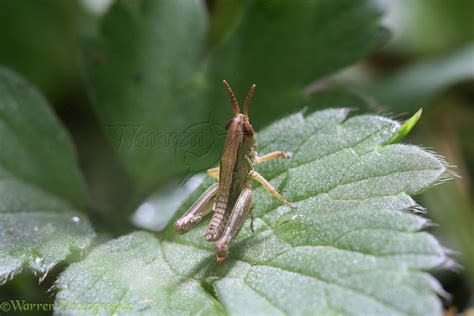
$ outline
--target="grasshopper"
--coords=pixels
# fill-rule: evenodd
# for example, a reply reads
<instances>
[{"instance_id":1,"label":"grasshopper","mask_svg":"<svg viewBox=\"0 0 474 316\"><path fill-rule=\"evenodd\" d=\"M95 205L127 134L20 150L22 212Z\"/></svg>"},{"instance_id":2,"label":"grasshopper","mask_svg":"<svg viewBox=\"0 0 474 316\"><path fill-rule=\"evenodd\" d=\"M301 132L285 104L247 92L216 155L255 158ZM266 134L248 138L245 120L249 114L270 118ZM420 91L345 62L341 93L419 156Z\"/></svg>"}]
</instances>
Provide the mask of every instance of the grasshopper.
<instances>
[{"instance_id":1,"label":"grasshopper","mask_svg":"<svg viewBox=\"0 0 474 316\"><path fill-rule=\"evenodd\" d=\"M262 156L257 156L255 132L249 121L248 108L256 88L255 83L251 86L246 97L242 113L240 113L240 107L232 90L227 81L223 80L224 86L229 97L233 108L234 115L228 122L225 128L227 133L222 156L220 160L220 166L206 170L208 175L218 180L218 182L210 186L195 202L184 215L176 221L175 226L178 233L182 234L187 232L201 222L204 217L213 212L213 215L207 230L202 234L207 241L216 241L215 248L218 263L222 263L229 256L229 245L237 234L250 212L252 201L252 180L256 180L267 190L279 200L290 207L294 208L284 197L280 195L268 181L253 169L254 165L277 158L290 158L292 154L281 151L272 152Z\"/></svg>"}]
</instances>

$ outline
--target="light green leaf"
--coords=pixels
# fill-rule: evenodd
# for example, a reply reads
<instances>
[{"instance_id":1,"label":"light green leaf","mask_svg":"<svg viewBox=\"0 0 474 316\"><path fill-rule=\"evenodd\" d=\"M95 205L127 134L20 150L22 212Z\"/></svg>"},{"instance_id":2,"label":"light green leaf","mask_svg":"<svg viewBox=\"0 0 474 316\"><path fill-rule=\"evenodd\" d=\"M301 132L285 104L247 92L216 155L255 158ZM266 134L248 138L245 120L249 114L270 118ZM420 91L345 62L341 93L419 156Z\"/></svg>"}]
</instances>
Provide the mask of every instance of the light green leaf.
<instances>
[{"instance_id":1,"label":"light green leaf","mask_svg":"<svg viewBox=\"0 0 474 316\"><path fill-rule=\"evenodd\" d=\"M402 125L397 132L392 138L392 139L388 141L388 144L393 144L398 142L404 138L412 129L415 126L419 119L422 113L422 109L420 108L417 112Z\"/></svg>"},{"instance_id":2,"label":"light green leaf","mask_svg":"<svg viewBox=\"0 0 474 316\"><path fill-rule=\"evenodd\" d=\"M258 166L259 171L273 183L298 209L293 210L283 205L259 186L254 191L255 233L245 224L231 248L230 258L222 265L216 264L213 243L206 243L201 236L205 225L178 236L170 226L159 240L146 233L135 233L107 243L97 248L83 261L70 266L61 276L57 284L59 291L57 299L79 304L88 302L126 304L137 313L165 314L186 313L218 314L223 309L227 314L242 315L268 314L357 315L441 315L441 305L437 296L442 290L436 280L423 271L438 268L447 262L443 249L432 236L422 231L428 224L427 220L410 212L418 206L410 196L438 182L445 175L446 167L436 156L412 145L385 145L401 128L397 122L377 116L365 115L346 118L347 109L321 111L309 114L297 113L273 124L257 135L260 154L277 149L291 151L295 154L291 160L276 160ZM207 180L181 208L182 213L213 180Z\"/></svg>"},{"instance_id":3,"label":"light green leaf","mask_svg":"<svg viewBox=\"0 0 474 316\"><path fill-rule=\"evenodd\" d=\"M140 1L118 1L104 19L98 37L92 40L85 54L90 90L96 112L105 132L116 147L122 163L137 190L145 194L164 179L184 173L192 174L210 166L217 160L223 140L213 135L211 143L198 148L180 141L179 135L206 133L202 130L216 122L225 122L229 114L228 98L221 84L223 78L228 80L241 99L254 81L258 86L251 112L257 126L264 126L277 117L293 112L309 101L302 92L306 85L347 65L370 53L385 40L387 32L378 25L381 12L370 0L358 1L303 0L293 1L249 1L236 5L237 13L217 10L217 14L232 15L226 34L216 34L209 27L208 17L203 1L138 0ZM202 157L202 166L198 167L197 159L190 160L194 165L190 168L186 159L188 152ZM208 32L215 47L208 47L206 41ZM213 26L219 25L219 17L215 17Z\"/></svg>"},{"instance_id":4,"label":"light green leaf","mask_svg":"<svg viewBox=\"0 0 474 316\"><path fill-rule=\"evenodd\" d=\"M85 185L77 165L75 153L69 137L40 94L27 83L12 73L4 69L0 69L0 243L0 283L20 271L24 264L33 270L45 273L53 266L65 258L74 249L85 249L90 243L94 234L88 222L76 211L85 205Z\"/></svg>"}]
</instances>

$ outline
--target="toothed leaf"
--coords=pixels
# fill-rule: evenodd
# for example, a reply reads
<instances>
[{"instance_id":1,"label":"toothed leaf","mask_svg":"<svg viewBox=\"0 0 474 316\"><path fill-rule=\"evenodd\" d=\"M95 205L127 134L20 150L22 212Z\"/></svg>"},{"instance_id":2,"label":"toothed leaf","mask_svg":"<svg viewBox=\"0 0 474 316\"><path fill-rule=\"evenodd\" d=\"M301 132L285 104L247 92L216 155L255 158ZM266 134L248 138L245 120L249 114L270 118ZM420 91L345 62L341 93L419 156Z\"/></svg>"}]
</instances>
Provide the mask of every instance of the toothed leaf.
<instances>
[{"instance_id":1,"label":"toothed leaf","mask_svg":"<svg viewBox=\"0 0 474 316\"><path fill-rule=\"evenodd\" d=\"M162 241L147 233L134 233L109 242L95 249L84 261L71 265L59 279L57 301L80 302L118 303L131 306L136 313L168 314L181 313L200 314L267 314L274 315L297 314L328 315L442 315L442 308L437 294L442 291L437 281L424 271L440 267L448 260L442 248L433 236L423 231L428 221L409 210L418 207L411 196L438 182L446 171L444 164L435 156L413 145L385 144L401 130L398 122L378 116L366 115L347 118L347 110L341 109L316 112L305 116L299 112L273 124L257 135L260 153L281 150L294 152L293 159L272 161L258 166L258 170L298 209L293 210L283 205L259 185L254 192L255 233L251 232L248 221L232 244L230 256L223 265L216 264L213 243L206 243L201 235L206 226L198 227L184 235L177 235L171 226L166 230ZM209 186L212 180L206 180L181 209L181 214Z\"/></svg>"}]
</instances>

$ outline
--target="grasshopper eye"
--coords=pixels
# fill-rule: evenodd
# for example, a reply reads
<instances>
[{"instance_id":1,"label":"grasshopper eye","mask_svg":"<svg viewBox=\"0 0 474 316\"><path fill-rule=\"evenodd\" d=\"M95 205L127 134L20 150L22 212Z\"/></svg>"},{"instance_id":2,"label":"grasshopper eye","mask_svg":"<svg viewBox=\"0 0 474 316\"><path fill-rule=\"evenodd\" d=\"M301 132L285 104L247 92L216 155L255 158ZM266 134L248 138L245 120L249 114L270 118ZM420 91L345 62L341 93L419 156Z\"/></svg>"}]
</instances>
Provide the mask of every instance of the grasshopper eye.
<instances>
[{"instance_id":1,"label":"grasshopper eye","mask_svg":"<svg viewBox=\"0 0 474 316\"><path fill-rule=\"evenodd\" d=\"M242 124L243 129L244 133L244 135L248 136L252 136L254 135L254 131L252 126L248 123L244 121Z\"/></svg>"}]
</instances>

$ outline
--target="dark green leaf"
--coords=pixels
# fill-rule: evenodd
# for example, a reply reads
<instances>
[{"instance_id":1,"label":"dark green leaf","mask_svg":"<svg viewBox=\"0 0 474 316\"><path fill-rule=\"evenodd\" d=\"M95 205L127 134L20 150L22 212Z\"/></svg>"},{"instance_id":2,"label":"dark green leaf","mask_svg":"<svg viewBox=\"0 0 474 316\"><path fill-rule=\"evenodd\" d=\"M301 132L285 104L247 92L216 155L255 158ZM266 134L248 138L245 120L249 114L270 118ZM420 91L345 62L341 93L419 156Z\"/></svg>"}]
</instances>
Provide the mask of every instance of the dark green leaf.
<instances>
[{"instance_id":1,"label":"dark green leaf","mask_svg":"<svg viewBox=\"0 0 474 316\"><path fill-rule=\"evenodd\" d=\"M134 181L137 191L149 189L156 180L170 175L174 168L173 156L175 136L183 125L173 124L184 119L189 112L182 107L196 88L207 24L207 15L201 1L159 1L141 0L132 2L126 1L118 1L104 19L99 36L88 45L85 57L92 98L95 104L95 110L106 132L114 143L125 167ZM156 143L147 143L146 138Z\"/></svg>"},{"instance_id":2,"label":"dark green leaf","mask_svg":"<svg viewBox=\"0 0 474 316\"><path fill-rule=\"evenodd\" d=\"M82 13L79 1L73 0L64 1L50 0L24 0L20 1L12 0L1 0L0 5L0 37L2 41L0 52L0 63L20 73L46 93L48 97L57 98L63 96L72 83L79 79L79 69L78 65L80 52L80 21Z\"/></svg>"},{"instance_id":3,"label":"dark green leaf","mask_svg":"<svg viewBox=\"0 0 474 316\"><path fill-rule=\"evenodd\" d=\"M269 123L276 117L293 112L304 104L303 88L311 82L324 77L360 59L373 51L383 43L387 37L387 31L378 25L382 12L374 6L373 1L273 1L249 1L234 32L221 46L217 47L213 61L210 66L210 77L211 95L209 101L215 111L222 114L216 116L226 118L228 111L221 105L229 103L227 96L214 87L224 79L229 81L237 94L242 99L252 83L256 83L257 89L251 109L254 123L259 127Z\"/></svg>"},{"instance_id":4,"label":"dark green leaf","mask_svg":"<svg viewBox=\"0 0 474 316\"><path fill-rule=\"evenodd\" d=\"M20 271L24 264L34 270L45 273L54 265L65 258L70 253L71 248L84 249L90 244L94 234L88 222L76 211L85 205L85 185L77 165L75 153L69 137L40 94L27 83L9 71L0 68L0 245L0 282Z\"/></svg>"}]
</instances>

